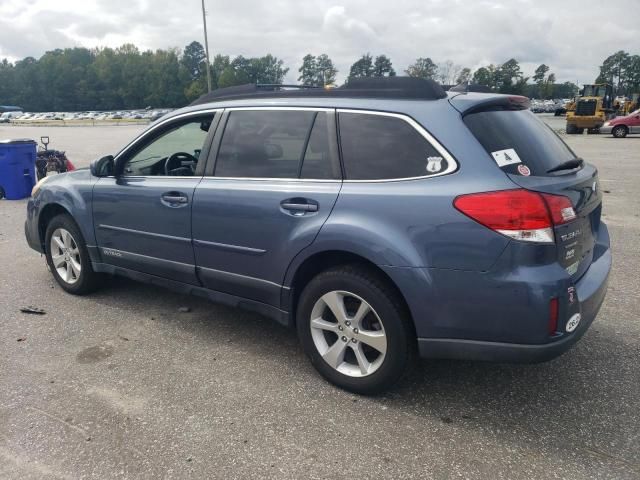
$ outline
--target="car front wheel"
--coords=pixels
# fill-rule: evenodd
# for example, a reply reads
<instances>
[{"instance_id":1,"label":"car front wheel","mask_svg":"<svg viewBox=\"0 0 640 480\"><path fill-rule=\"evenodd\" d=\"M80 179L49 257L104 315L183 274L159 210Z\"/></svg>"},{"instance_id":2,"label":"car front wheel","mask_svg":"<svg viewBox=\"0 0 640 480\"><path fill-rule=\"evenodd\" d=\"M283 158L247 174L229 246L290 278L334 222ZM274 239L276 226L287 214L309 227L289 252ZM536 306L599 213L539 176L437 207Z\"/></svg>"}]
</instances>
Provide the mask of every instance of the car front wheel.
<instances>
[{"instance_id":1,"label":"car front wheel","mask_svg":"<svg viewBox=\"0 0 640 480\"><path fill-rule=\"evenodd\" d=\"M89 293L97 287L100 279L99 275L93 271L84 239L78 227L71 217L65 214L54 217L48 224L45 236L45 249L47 264L58 284L67 292L78 295Z\"/></svg>"},{"instance_id":2,"label":"car front wheel","mask_svg":"<svg viewBox=\"0 0 640 480\"><path fill-rule=\"evenodd\" d=\"M346 266L323 272L313 279L302 292L297 311L297 323L298 333L304 350L319 373L337 386L356 393L371 394L387 389L401 377L405 370L413 350L414 338L406 310L397 293L377 273L358 266Z\"/></svg>"},{"instance_id":3,"label":"car front wheel","mask_svg":"<svg viewBox=\"0 0 640 480\"><path fill-rule=\"evenodd\" d=\"M627 133L627 129L624 125L621 125L614 127L612 131L612 135L617 138L622 138L626 137Z\"/></svg>"}]
</instances>

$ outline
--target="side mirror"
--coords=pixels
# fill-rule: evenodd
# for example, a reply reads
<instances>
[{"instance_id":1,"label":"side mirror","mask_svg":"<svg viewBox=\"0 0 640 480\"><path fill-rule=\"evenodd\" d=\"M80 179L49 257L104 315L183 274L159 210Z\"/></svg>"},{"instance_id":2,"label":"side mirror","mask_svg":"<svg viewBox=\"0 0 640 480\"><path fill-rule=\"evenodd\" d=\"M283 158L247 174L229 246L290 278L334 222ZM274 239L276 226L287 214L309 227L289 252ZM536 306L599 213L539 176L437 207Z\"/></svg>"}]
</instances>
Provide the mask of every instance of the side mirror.
<instances>
[{"instance_id":1,"label":"side mirror","mask_svg":"<svg viewBox=\"0 0 640 480\"><path fill-rule=\"evenodd\" d=\"M114 169L115 165L113 156L109 155L93 161L90 166L90 170L92 175L98 177L105 177L114 175Z\"/></svg>"}]
</instances>

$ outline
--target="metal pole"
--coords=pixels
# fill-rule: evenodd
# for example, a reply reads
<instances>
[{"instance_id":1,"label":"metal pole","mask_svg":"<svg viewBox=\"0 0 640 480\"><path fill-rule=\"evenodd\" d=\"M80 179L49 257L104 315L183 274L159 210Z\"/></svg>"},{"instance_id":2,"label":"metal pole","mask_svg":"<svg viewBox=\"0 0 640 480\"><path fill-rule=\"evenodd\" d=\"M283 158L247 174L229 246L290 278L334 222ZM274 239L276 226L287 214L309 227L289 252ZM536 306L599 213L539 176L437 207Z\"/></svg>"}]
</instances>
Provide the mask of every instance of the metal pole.
<instances>
[{"instance_id":1,"label":"metal pole","mask_svg":"<svg viewBox=\"0 0 640 480\"><path fill-rule=\"evenodd\" d=\"M204 31L205 48L206 58L207 80L207 84L208 92L211 92L212 88L210 66L210 62L208 42L207 28L206 17L205 5L204 0L202 0L202 11Z\"/></svg>"}]
</instances>

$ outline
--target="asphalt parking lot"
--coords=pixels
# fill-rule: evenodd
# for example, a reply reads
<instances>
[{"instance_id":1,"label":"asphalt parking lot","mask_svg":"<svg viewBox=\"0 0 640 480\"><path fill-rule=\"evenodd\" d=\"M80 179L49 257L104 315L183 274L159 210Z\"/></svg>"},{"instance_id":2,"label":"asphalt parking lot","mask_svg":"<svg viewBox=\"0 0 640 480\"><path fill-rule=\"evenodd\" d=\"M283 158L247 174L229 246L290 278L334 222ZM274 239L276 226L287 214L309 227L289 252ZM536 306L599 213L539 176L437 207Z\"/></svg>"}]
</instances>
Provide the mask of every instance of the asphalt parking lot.
<instances>
[{"instance_id":1,"label":"asphalt parking lot","mask_svg":"<svg viewBox=\"0 0 640 480\"><path fill-rule=\"evenodd\" d=\"M639 479L640 475L640 200L640 135L623 139L585 135L564 137L577 153L598 167L604 196L604 218L611 232L614 263L608 295L596 322L574 349L558 359L540 365L500 365L447 361L421 362L397 388L379 397L359 397L334 388L317 375L299 348L295 334L259 316L123 279L111 279L102 290L86 298L63 293L46 269L43 258L27 247L23 232L26 201L0 201L0 249L4 260L0 273L0 478L22 479L79 478L340 478ZM116 151L144 127L2 127L0 138L51 136L51 147L66 151L77 166L86 166L91 159ZM29 304L45 309L46 315L26 315L19 310ZM554 128L562 129L563 119L545 117Z\"/></svg>"}]
</instances>

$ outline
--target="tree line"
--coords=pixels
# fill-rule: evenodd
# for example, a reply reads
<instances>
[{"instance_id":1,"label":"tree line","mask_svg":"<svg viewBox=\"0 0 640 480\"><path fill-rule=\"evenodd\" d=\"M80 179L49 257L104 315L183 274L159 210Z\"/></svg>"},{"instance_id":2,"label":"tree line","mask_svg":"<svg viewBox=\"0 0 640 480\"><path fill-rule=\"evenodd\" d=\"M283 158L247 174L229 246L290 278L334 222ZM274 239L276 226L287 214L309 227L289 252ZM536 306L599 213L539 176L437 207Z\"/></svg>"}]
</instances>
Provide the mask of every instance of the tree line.
<instances>
[{"instance_id":1,"label":"tree line","mask_svg":"<svg viewBox=\"0 0 640 480\"><path fill-rule=\"evenodd\" d=\"M132 44L126 44L118 48L77 48L57 49L47 52L41 58L27 57L14 63L4 59L0 64L0 104L18 105L29 111L68 111L129 109L150 107L180 107L202 95L207 90L205 51L199 42L194 41L182 49L150 50L142 51ZM512 58L499 65L492 64L473 70L448 61L438 63L427 57L419 57L403 71L407 76L432 79L444 85L467 83L481 84L498 93L518 94L541 99L573 97L579 88L571 82L557 83L555 75L545 63L537 67L531 76L524 76L518 61ZM217 55L211 60L210 70L213 89L250 83L282 84L290 69L278 57L268 54L260 57ZM608 57L602 64L597 81L612 83L619 94L640 92L640 56L621 51ZM308 54L303 57L297 79L300 84L311 86L335 85L338 71L329 56L325 53L318 55ZM374 56L367 52L351 65L346 81L352 78L396 76L396 72L390 58L383 54Z\"/></svg>"}]
</instances>

